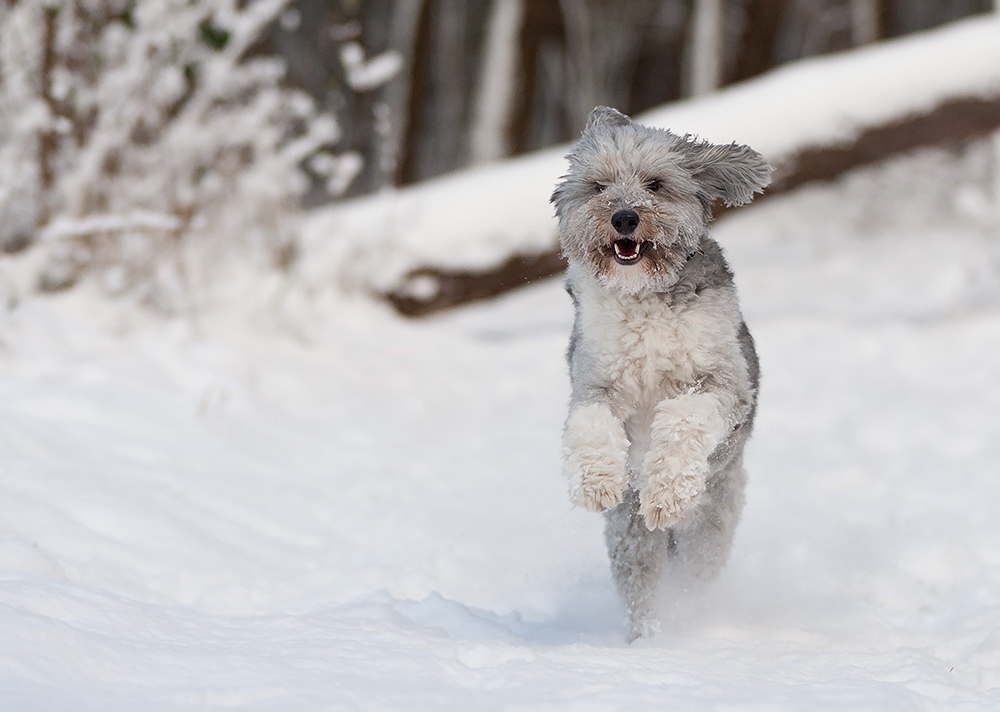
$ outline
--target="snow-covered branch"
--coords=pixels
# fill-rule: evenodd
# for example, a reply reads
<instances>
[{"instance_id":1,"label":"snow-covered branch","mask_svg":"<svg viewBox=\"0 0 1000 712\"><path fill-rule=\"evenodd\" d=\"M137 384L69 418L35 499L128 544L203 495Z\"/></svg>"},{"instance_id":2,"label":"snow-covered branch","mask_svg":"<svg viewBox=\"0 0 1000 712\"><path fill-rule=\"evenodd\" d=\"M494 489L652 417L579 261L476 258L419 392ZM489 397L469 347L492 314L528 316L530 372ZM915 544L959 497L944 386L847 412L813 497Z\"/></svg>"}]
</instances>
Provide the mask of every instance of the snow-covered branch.
<instances>
[{"instance_id":1,"label":"snow-covered branch","mask_svg":"<svg viewBox=\"0 0 1000 712\"><path fill-rule=\"evenodd\" d=\"M279 60L253 55L252 48L264 29L281 14L289 0L119 0L81 1L23 0L6 6L0 30L0 250L23 248L39 236L61 235L62 240L41 242L38 249L51 249L49 265L40 282L48 289L68 286L84 273L114 269L116 289L137 290L143 297L170 309L157 275L182 271L191 279L199 270L211 272L239 252L259 261L282 265L294 252L300 197L308 187L307 161L328 170L330 182L337 187L351 171L357 173L356 156L341 166L331 150L341 133L334 117L320 113L311 97L280 85L284 69ZM134 233L142 249L125 248ZM159 215L155 222L135 217Z\"/></svg>"}]
</instances>

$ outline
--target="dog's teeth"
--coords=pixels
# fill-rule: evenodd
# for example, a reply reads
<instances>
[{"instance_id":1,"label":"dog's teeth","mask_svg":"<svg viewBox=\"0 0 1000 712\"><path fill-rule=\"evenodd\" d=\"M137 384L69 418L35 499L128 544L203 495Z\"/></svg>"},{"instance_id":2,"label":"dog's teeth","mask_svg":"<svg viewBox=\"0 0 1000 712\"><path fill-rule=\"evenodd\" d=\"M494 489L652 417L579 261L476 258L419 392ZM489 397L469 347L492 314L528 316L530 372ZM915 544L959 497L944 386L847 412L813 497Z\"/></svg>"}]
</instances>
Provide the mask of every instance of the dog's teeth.
<instances>
[{"instance_id":1,"label":"dog's teeth","mask_svg":"<svg viewBox=\"0 0 1000 712\"><path fill-rule=\"evenodd\" d=\"M627 252L623 252L622 248L618 242L614 242L613 246L616 256L623 260L630 261L636 260L640 255L638 244L633 244Z\"/></svg>"}]
</instances>

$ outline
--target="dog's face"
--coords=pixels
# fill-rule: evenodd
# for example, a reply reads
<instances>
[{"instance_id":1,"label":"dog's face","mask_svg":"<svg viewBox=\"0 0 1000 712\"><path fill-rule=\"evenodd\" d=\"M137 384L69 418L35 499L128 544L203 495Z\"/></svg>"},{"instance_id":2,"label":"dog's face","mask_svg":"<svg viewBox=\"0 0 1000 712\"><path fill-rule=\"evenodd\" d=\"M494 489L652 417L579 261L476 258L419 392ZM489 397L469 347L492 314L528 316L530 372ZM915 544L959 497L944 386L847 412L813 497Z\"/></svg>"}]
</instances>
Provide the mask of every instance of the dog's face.
<instances>
[{"instance_id":1,"label":"dog's face","mask_svg":"<svg viewBox=\"0 0 1000 712\"><path fill-rule=\"evenodd\" d=\"M771 169L761 155L745 146L709 144L638 124L612 108L598 107L593 111L586 129L569 154L570 172L558 184L552 197L559 220L561 248L569 262L590 270L607 288L626 294L639 294L666 289L675 282L680 270L697 248L710 220L712 202L721 197L728 205L745 204L769 182Z\"/></svg>"}]
</instances>

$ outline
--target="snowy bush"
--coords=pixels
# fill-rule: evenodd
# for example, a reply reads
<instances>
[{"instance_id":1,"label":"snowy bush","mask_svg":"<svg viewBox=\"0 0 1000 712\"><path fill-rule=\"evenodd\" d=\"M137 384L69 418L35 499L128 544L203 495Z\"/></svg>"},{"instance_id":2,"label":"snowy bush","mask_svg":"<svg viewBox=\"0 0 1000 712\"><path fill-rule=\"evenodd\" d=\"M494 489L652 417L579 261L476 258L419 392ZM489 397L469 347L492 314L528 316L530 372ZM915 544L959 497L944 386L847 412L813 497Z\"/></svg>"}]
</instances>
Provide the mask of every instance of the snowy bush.
<instances>
[{"instance_id":1,"label":"snowy bush","mask_svg":"<svg viewBox=\"0 0 1000 712\"><path fill-rule=\"evenodd\" d=\"M294 259L298 201L310 182L306 170L335 173L343 159L328 152L340 134L333 117L319 113L308 95L280 86L283 67L277 59L254 56L253 45L264 29L282 13L288 0L21 0L0 5L0 249L9 252L32 244L45 253L38 286L50 290L69 286L86 274L94 275L109 292L130 292L168 310L190 296L190 286L214 274L237 254L280 267Z\"/></svg>"}]
</instances>

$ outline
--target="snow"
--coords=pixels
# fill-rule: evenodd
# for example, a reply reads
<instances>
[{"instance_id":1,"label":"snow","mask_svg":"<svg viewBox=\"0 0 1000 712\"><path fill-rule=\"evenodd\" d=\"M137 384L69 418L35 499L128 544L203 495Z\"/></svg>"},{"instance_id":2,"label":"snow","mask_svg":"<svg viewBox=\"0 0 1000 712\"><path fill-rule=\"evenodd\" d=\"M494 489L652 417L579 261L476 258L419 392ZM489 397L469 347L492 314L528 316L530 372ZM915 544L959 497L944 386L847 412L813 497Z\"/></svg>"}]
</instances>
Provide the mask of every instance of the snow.
<instances>
[{"instance_id":1,"label":"snow","mask_svg":"<svg viewBox=\"0 0 1000 712\"><path fill-rule=\"evenodd\" d=\"M364 48L359 42L344 42L340 48L340 59L345 71L345 77L350 87L357 91L369 91L385 84L398 74L403 66L403 58L399 53L393 50L388 50L370 59L366 59Z\"/></svg>"},{"instance_id":2,"label":"snow","mask_svg":"<svg viewBox=\"0 0 1000 712\"><path fill-rule=\"evenodd\" d=\"M173 215L140 211L136 211L127 215L94 215L74 220L63 218L57 218L40 233L39 240L56 240L90 235L103 232L117 232L149 230L158 231L178 231L182 223Z\"/></svg>"},{"instance_id":3,"label":"snow","mask_svg":"<svg viewBox=\"0 0 1000 712\"><path fill-rule=\"evenodd\" d=\"M642 122L719 143L739 142L755 148L775 166L803 147L834 145L851 140L861 129L929 110L949 99L1000 95L1000 15L992 14L953 23L942 28L841 53L786 65L753 80L687 101L674 103L635 117ZM306 227L303 251L308 257L302 276L318 289L333 283L347 285L359 292L388 292L400 289L410 271L429 266L458 270L485 269L499 265L513 253L530 254L555 249L556 237L549 197L556 179L565 172L565 147L558 147L493 166L481 166L399 190L314 213Z\"/></svg>"},{"instance_id":4,"label":"snow","mask_svg":"<svg viewBox=\"0 0 1000 712\"><path fill-rule=\"evenodd\" d=\"M5 296L0 326L0 692L3 710L613 710L992 710L1000 707L1000 453L1000 254L988 189L993 156L983 145L962 155L929 152L733 213L715 229L733 264L764 369L757 429L748 449L748 500L730 563L705 597L681 602L661 637L629 646L624 641L624 614L610 582L599 516L571 508L560 472L560 434L569 392L564 360L572 309L556 279L481 305L415 322L363 298L310 292L277 277L231 284L231 298L183 319L165 321L124 301L109 303L88 286L42 299L18 288L22 258L4 256L0 269Z\"/></svg>"}]
</instances>

